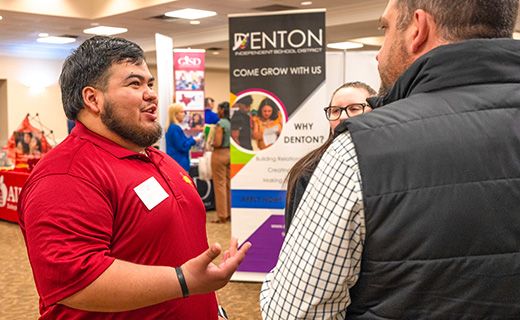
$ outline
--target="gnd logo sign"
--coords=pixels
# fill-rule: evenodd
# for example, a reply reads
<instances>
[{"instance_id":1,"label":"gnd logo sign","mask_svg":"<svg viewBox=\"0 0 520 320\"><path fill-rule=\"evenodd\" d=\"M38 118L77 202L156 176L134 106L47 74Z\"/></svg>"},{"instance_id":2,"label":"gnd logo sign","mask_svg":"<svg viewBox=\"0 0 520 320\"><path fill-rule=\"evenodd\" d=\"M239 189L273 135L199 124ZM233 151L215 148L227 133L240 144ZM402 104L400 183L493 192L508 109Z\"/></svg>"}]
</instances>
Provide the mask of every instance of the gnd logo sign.
<instances>
[{"instance_id":1,"label":"gnd logo sign","mask_svg":"<svg viewBox=\"0 0 520 320\"><path fill-rule=\"evenodd\" d=\"M202 62L200 58L194 57L190 57L189 55L185 55L187 56L180 57L177 61L179 65L184 66L200 66Z\"/></svg>"}]
</instances>

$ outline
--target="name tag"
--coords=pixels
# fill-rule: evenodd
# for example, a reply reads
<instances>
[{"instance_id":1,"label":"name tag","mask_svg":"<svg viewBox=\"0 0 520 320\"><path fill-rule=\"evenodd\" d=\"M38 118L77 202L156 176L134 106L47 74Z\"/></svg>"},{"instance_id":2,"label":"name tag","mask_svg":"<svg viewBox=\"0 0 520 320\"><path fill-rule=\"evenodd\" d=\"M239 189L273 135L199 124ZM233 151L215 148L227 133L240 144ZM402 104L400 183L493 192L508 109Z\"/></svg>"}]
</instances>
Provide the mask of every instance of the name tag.
<instances>
[{"instance_id":1,"label":"name tag","mask_svg":"<svg viewBox=\"0 0 520 320\"><path fill-rule=\"evenodd\" d=\"M134 188L134 190L138 196L148 209L149 210L153 209L157 205L170 196L166 192L154 177L152 177L147 180L138 186Z\"/></svg>"}]
</instances>

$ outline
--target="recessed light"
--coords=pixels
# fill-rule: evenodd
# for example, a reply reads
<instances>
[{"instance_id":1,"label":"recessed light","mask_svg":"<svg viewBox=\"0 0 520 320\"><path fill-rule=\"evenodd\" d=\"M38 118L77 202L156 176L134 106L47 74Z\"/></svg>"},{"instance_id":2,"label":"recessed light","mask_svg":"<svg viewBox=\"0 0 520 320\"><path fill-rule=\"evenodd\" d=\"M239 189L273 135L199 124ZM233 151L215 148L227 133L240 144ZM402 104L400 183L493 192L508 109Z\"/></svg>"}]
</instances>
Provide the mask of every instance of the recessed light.
<instances>
[{"instance_id":1,"label":"recessed light","mask_svg":"<svg viewBox=\"0 0 520 320\"><path fill-rule=\"evenodd\" d=\"M4 17L0 16L0 20L4 19L2 18Z\"/></svg>"},{"instance_id":2,"label":"recessed light","mask_svg":"<svg viewBox=\"0 0 520 320\"><path fill-rule=\"evenodd\" d=\"M29 90L31 94L39 94L44 92L45 91L45 87L41 85L34 85L30 87Z\"/></svg>"},{"instance_id":3,"label":"recessed light","mask_svg":"<svg viewBox=\"0 0 520 320\"><path fill-rule=\"evenodd\" d=\"M165 13L165 16L176 18L187 19L193 20L194 19L199 19L212 16L215 16L217 13L213 11L201 10L195 9L191 9L187 8L189 9L184 9Z\"/></svg>"},{"instance_id":4,"label":"recessed light","mask_svg":"<svg viewBox=\"0 0 520 320\"><path fill-rule=\"evenodd\" d=\"M339 49L343 50L350 49L360 48L364 46L364 45L360 43L348 42L339 42L337 43L333 43L327 44L327 46L328 48Z\"/></svg>"},{"instance_id":5,"label":"recessed light","mask_svg":"<svg viewBox=\"0 0 520 320\"><path fill-rule=\"evenodd\" d=\"M513 39L518 40L520 40L520 33L518 32L514 32L513 35Z\"/></svg>"},{"instance_id":6,"label":"recessed light","mask_svg":"<svg viewBox=\"0 0 520 320\"><path fill-rule=\"evenodd\" d=\"M96 27L90 28L83 30L84 33L89 34L102 35L106 35L108 36L127 32L129 30L125 28L112 27L102 26L98 26Z\"/></svg>"},{"instance_id":7,"label":"recessed light","mask_svg":"<svg viewBox=\"0 0 520 320\"><path fill-rule=\"evenodd\" d=\"M59 44L63 44L72 43L76 41L76 39L74 38L69 37L65 37L48 36L48 37L37 38L37 42L44 43Z\"/></svg>"},{"instance_id":8,"label":"recessed light","mask_svg":"<svg viewBox=\"0 0 520 320\"><path fill-rule=\"evenodd\" d=\"M351 39L351 41L357 43L361 43L365 45L366 46L382 46L384 40L384 36L379 36L375 37L365 37L361 38Z\"/></svg>"},{"instance_id":9,"label":"recessed light","mask_svg":"<svg viewBox=\"0 0 520 320\"><path fill-rule=\"evenodd\" d=\"M305 6L312 5L312 1L304 1L300 3L300 5Z\"/></svg>"},{"instance_id":10,"label":"recessed light","mask_svg":"<svg viewBox=\"0 0 520 320\"><path fill-rule=\"evenodd\" d=\"M221 53L218 51L213 51L212 54L214 55L218 55Z\"/></svg>"},{"instance_id":11,"label":"recessed light","mask_svg":"<svg viewBox=\"0 0 520 320\"><path fill-rule=\"evenodd\" d=\"M40 38L49 37L49 34L47 33L39 33L39 35L38 35Z\"/></svg>"},{"instance_id":12,"label":"recessed light","mask_svg":"<svg viewBox=\"0 0 520 320\"><path fill-rule=\"evenodd\" d=\"M193 25L199 25L201 22L198 20L190 20L189 23Z\"/></svg>"}]
</instances>

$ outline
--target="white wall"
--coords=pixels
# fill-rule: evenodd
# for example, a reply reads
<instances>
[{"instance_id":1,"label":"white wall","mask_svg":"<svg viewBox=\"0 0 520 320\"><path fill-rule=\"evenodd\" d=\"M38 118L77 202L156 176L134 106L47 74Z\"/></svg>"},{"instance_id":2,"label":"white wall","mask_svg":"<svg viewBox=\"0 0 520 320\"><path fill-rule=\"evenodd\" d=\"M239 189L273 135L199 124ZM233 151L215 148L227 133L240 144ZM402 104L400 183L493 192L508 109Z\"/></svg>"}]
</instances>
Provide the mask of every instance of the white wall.
<instances>
[{"instance_id":1,"label":"white wall","mask_svg":"<svg viewBox=\"0 0 520 320\"><path fill-rule=\"evenodd\" d=\"M225 101L230 102L230 85L229 70L225 69L205 69L205 96L213 98L215 101L215 108L221 102Z\"/></svg>"},{"instance_id":2,"label":"white wall","mask_svg":"<svg viewBox=\"0 0 520 320\"><path fill-rule=\"evenodd\" d=\"M61 94L57 83L63 60L52 60L19 58L4 56L0 56L0 79L5 79L7 86L7 107L5 111L2 107L0 117L7 117L7 127L4 126L0 127L1 135L9 137L22 121L28 112L33 116L38 113L41 121L45 126L54 131L54 134L57 140L63 139L67 134L67 124L61 101ZM38 84L46 87L44 92L37 94L30 93L29 85ZM32 121L32 124L38 127L36 123Z\"/></svg>"}]
</instances>

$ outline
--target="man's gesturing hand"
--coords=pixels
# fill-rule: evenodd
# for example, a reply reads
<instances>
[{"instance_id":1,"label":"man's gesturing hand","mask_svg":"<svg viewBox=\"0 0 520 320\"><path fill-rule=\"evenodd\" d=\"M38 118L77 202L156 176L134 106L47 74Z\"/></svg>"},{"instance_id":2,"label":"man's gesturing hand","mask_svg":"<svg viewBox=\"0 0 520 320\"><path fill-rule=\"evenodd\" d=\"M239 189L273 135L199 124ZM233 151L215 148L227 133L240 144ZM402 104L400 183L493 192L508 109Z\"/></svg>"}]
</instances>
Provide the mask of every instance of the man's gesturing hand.
<instances>
[{"instance_id":1,"label":"man's gesturing hand","mask_svg":"<svg viewBox=\"0 0 520 320\"><path fill-rule=\"evenodd\" d=\"M246 241L238 251L238 241L236 237L231 237L229 250L225 251L222 260L218 266L211 262L218 257L222 250L221 246L215 242L210 248L200 255L186 262L182 267L190 295L201 294L215 291L225 286L245 256L252 244Z\"/></svg>"}]
</instances>

